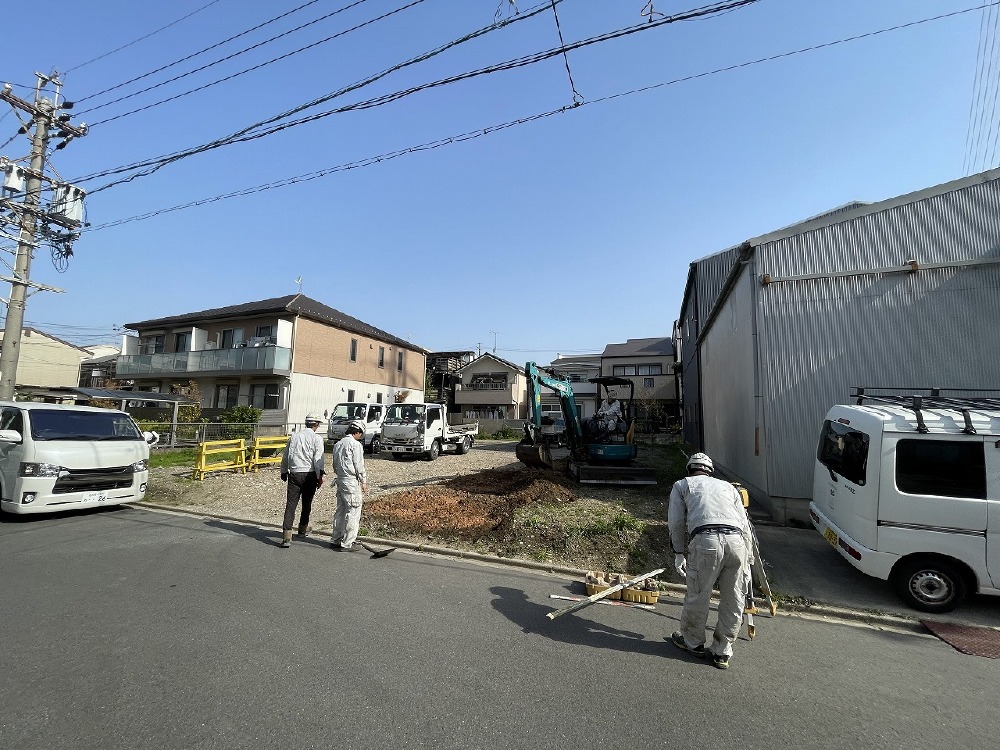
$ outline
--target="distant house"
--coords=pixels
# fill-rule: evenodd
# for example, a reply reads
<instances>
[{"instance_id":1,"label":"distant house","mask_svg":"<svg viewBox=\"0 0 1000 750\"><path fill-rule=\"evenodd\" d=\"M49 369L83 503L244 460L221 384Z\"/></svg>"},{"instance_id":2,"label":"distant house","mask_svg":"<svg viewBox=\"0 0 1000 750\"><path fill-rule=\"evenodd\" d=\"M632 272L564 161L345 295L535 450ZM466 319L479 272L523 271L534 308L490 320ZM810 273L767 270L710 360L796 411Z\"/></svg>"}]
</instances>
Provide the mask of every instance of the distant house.
<instances>
[{"instance_id":1,"label":"distant house","mask_svg":"<svg viewBox=\"0 0 1000 750\"><path fill-rule=\"evenodd\" d=\"M598 386L588 380L601 375L601 355L560 355L543 369L552 372L559 377L570 382L579 416L581 420L589 418L595 414L599 404ZM543 414L556 418L562 416L561 402L557 394L547 388L543 388L540 393L541 410Z\"/></svg>"},{"instance_id":2,"label":"distant house","mask_svg":"<svg viewBox=\"0 0 1000 750\"><path fill-rule=\"evenodd\" d=\"M464 351L441 351L428 353L426 359L426 401L436 403L447 403L449 412L460 411L454 401L455 385L460 379L458 370L475 359L476 353L470 350Z\"/></svg>"},{"instance_id":3,"label":"distant house","mask_svg":"<svg viewBox=\"0 0 1000 750\"><path fill-rule=\"evenodd\" d=\"M685 440L710 454L720 472L745 484L754 500L777 520L799 519L808 522L817 445L823 418L831 405L849 402L853 386L889 388L904 394L911 388L996 389L1000 382L1000 170L995 170L875 203L853 203L740 244L691 263L677 326L682 343Z\"/></svg>"},{"instance_id":4,"label":"distant house","mask_svg":"<svg viewBox=\"0 0 1000 750\"><path fill-rule=\"evenodd\" d=\"M464 417L472 419L524 419L527 414L527 384L523 367L510 362L487 352L457 370L462 382L455 385L455 404Z\"/></svg>"},{"instance_id":5,"label":"distant house","mask_svg":"<svg viewBox=\"0 0 1000 750\"><path fill-rule=\"evenodd\" d=\"M679 416L679 393L674 367L676 356L672 337L628 339L625 343L607 344L601 356L601 375L622 377L634 382L634 395L637 417L657 425L665 426L667 418ZM627 393L622 392L619 396L626 397Z\"/></svg>"},{"instance_id":6,"label":"distant house","mask_svg":"<svg viewBox=\"0 0 1000 750\"><path fill-rule=\"evenodd\" d=\"M407 401L423 401L426 350L301 294L297 294L125 324L138 335L125 337L116 369L118 379L133 379L136 389L164 392L193 380L200 390L203 416L212 417L239 404L263 409L262 424L299 423L307 412L328 413L337 403L351 400L391 403L405 390Z\"/></svg>"},{"instance_id":7,"label":"distant house","mask_svg":"<svg viewBox=\"0 0 1000 750\"><path fill-rule=\"evenodd\" d=\"M131 388L131 381L125 384L116 383L116 367L119 354L115 353L86 359L80 363L79 386L86 388L107 388L114 380L114 385L119 388L123 386Z\"/></svg>"},{"instance_id":8,"label":"distant house","mask_svg":"<svg viewBox=\"0 0 1000 750\"><path fill-rule=\"evenodd\" d=\"M51 387L74 387L78 385L81 361L91 355L85 350L35 328L24 328L20 342L17 369L15 380L17 385ZM4 333L0 330L0 341Z\"/></svg>"}]
</instances>

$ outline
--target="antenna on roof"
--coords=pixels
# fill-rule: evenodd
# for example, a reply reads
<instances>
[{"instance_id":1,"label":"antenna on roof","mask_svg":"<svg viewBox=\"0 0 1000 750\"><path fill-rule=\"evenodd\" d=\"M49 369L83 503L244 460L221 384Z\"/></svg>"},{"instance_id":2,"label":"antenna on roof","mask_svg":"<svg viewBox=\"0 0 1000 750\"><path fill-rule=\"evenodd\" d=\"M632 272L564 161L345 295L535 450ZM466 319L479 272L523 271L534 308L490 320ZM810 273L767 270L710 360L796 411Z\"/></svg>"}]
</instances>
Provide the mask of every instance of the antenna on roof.
<instances>
[{"instance_id":1,"label":"antenna on roof","mask_svg":"<svg viewBox=\"0 0 1000 750\"><path fill-rule=\"evenodd\" d=\"M297 284L297 292L301 294L302 288L302 279L301 275L295 279L293 283Z\"/></svg>"}]
</instances>

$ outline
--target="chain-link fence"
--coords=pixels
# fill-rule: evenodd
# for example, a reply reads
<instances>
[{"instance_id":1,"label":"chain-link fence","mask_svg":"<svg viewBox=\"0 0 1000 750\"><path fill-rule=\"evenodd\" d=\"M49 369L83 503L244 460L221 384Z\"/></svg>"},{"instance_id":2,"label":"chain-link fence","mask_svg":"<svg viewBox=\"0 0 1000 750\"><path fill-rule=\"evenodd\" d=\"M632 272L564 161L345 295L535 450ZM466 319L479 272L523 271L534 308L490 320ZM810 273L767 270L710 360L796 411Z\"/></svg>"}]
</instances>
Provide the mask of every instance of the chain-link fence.
<instances>
[{"instance_id":1,"label":"chain-link fence","mask_svg":"<svg viewBox=\"0 0 1000 750\"><path fill-rule=\"evenodd\" d=\"M206 422L202 423L177 423L175 427L169 421L165 422L140 420L138 424L143 431L155 431L159 436L157 447L191 446L208 441L245 439L249 442L258 437L286 435L302 427L298 422L280 425L266 425L239 423Z\"/></svg>"}]
</instances>

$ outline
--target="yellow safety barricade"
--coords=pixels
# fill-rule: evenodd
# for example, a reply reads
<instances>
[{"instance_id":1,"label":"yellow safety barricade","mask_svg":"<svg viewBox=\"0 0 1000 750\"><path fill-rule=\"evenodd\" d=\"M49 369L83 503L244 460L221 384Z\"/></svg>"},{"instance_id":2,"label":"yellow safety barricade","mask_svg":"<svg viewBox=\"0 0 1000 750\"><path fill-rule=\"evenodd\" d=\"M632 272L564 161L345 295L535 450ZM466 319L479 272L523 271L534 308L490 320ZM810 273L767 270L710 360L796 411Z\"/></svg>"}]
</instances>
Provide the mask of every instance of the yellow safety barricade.
<instances>
[{"instance_id":1,"label":"yellow safety barricade","mask_svg":"<svg viewBox=\"0 0 1000 750\"><path fill-rule=\"evenodd\" d=\"M246 442L243 438L238 440L230 440L208 441L200 443L194 469L194 479L203 480L206 474L213 471L233 469L245 474L247 468L246 457ZM219 460L211 460L210 457L223 455L221 454L230 454Z\"/></svg>"},{"instance_id":2,"label":"yellow safety barricade","mask_svg":"<svg viewBox=\"0 0 1000 750\"><path fill-rule=\"evenodd\" d=\"M282 454L288 444L289 436L255 437L251 450L251 454L248 466L249 471L257 471L259 466L269 464L279 464L282 459Z\"/></svg>"}]
</instances>

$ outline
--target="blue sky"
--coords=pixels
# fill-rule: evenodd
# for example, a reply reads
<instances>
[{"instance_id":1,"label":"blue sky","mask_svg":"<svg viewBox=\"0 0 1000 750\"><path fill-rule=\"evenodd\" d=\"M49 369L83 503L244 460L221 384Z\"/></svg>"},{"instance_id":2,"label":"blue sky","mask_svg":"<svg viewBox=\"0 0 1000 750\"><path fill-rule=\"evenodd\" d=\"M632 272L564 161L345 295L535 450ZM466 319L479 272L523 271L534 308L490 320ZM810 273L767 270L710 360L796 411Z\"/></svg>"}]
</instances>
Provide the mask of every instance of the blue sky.
<instances>
[{"instance_id":1,"label":"blue sky","mask_svg":"<svg viewBox=\"0 0 1000 750\"><path fill-rule=\"evenodd\" d=\"M25 317L28 324L82 345L116 341L123 323L295 293L299 276L304 294L430 350L488 350L514 362L548 361L558 353L600 352L606 344L671 334L690 261L848 202L883 200L992 167L999 46L988 44L999 9L992 7L668 85L671 81L983 5L985 0L762 0L716 17L665 24L570 51L567 56L578 108L563 56L426 90L381 106L341 113L181 159L149 175L93 192L86 204L91 229L77 241L67 270L58 273L43 247L32 262L31 279L66 291L31 295ZM74 122L92 124L89 135L54 153L49 163L70 182L102 171L199 146L330 93L514 14L508 0L428 0L249 73L239 73L409 4L406 0L368 0L276 41L145 93L137 92L351 5L351 0L320 0L239 39L105 94L99 93L208 47L300 6L308 0L95 0L39 10L30 3L6 3L1 78L29 99L35 71L61 71L65 98L76 102ZM550 8L299 114L298 118L545 50L575 42L643 23L647 0L565 0ZM562 108L568 111L471 139L286 186L106 227L102 225L386 154ZM708 5L709 0L657 0L653 19ZM0 102L0 144L14 136L19 123ZM0 150L0 156L24 157L30 146L23 135ZM79 182L91 191L127 174ZM521 16L550 3L518 0ZM976 98L977 77L994 85ZM238 74L195 93L184 92Z\"/></svg>"}]
</instances>

